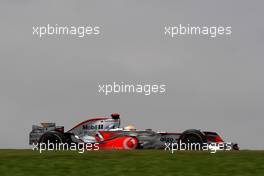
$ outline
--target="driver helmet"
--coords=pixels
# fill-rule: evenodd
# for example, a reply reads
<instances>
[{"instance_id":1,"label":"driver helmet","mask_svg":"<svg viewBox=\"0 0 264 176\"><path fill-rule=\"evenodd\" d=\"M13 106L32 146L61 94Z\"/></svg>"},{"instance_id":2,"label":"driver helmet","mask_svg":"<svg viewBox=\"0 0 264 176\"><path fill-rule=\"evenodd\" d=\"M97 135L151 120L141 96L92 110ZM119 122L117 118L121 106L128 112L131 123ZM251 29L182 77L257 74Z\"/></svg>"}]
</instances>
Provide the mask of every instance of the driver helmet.
<instances>
[{"instance_id":1,"label":"driver helmet","mask_svg":"<svg viewBox=\"0 0 264 176\"><path fill-rule=\"evenodd\" d=\"M131 125L127 125L129 126L124 127L124 130L132 131L136 130L135 126Z\"/></svg>"}]
</instances>

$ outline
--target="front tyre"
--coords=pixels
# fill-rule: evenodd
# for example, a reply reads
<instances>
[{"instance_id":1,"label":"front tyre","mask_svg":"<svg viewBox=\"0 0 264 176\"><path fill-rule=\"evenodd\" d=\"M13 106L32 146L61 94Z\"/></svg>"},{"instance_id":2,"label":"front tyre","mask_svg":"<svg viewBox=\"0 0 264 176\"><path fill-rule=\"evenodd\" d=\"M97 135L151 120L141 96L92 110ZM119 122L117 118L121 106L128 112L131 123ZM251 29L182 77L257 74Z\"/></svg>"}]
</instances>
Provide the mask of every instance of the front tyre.
<instances>
[{"instance_id":1,"label":"front tyre","mask_svg":"<svg viewBox=\"0 0 264 176\"><path fill-rule=\"evenodd\" d=\"M207 141L205 136L201 131L193 129L189 130L187 130L182 133L179 139L181 143L185 144L189 146L191 146L191 150L193 149L192 147L195 147L194 150L201 150L202 146L203 148L203 143L206 143Z\"/></svg>"}]
</instances>

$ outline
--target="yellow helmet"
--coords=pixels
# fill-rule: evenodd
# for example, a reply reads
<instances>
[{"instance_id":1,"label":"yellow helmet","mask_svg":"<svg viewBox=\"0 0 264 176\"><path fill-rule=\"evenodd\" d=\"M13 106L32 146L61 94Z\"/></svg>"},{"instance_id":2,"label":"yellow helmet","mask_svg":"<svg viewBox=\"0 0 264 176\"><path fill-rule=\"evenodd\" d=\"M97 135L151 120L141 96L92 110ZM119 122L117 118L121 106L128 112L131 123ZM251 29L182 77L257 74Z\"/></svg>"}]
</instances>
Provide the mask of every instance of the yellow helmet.
<instances>
[{"instance_id":1,"label":"yellow helmet","mask_svg":"<svg viewBox=\"0 0 264 176\"><path fill-rule=\"evenodd\" d=\"M124 127L124 130L129 130L127 131L136 130L135 126L131 125L127 125L129 126Z\"/></svg>"}]
</instances>

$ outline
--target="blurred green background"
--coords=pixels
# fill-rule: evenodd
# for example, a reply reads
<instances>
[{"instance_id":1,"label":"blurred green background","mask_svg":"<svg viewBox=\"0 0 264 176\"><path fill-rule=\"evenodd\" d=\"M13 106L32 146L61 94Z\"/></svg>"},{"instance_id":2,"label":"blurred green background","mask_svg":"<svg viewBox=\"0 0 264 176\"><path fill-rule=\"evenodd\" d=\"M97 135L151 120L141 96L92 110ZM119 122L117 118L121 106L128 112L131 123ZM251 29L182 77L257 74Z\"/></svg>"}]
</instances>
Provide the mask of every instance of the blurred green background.
<instances>
[{"instance_id":1,"label":"blurred green background","mask_svg":"<svg viewBox=\"0 0 264 176\"><path fill-rule=\"evenodd\" d=\"M76 151L45 151L40 154L39 152L30 150L0 150L0 176L34 176L77 175L98 175L102 176L107 175L154 175L167 176L178 175L182 176L186 175L190 176L211 175L223 176L225 175L250 176L264 176L264 151L238 151L218 152L214 154L207 152L197 151L193 152L187 151L178 151L173 154L163 150L142 150L120 151L115 150L101 151L86 151L82 154L80 154Z\"/></svg>"}]
</instances>

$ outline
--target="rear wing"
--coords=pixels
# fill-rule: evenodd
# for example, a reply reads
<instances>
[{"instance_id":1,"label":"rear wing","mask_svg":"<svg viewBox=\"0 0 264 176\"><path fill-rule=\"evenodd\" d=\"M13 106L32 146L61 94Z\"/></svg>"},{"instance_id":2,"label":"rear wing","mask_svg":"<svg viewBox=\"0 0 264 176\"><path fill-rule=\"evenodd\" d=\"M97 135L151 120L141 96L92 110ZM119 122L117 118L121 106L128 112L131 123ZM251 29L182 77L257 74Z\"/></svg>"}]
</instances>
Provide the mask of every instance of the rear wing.
<instances>
[{"instance_id":1,"label":"rear wing","mask_svg":"<svg viewBox=\"0 0 264 176\"><path fill-rule=\"evenodd\" d=\"M41 123L41 125L32 125L32 130L29 135L29 144L32 145L34 143L38 143L38 142L40 138L45 132L52 131L58 131L64 133L64 126L56 126L56 123Z\"/></svg>"}]
</instances>

